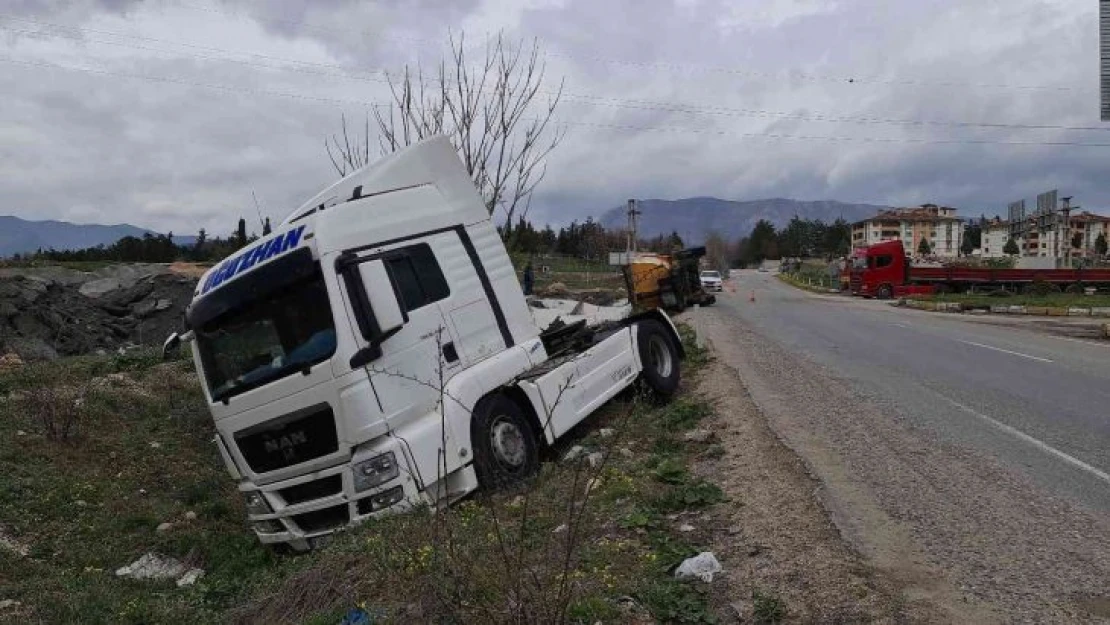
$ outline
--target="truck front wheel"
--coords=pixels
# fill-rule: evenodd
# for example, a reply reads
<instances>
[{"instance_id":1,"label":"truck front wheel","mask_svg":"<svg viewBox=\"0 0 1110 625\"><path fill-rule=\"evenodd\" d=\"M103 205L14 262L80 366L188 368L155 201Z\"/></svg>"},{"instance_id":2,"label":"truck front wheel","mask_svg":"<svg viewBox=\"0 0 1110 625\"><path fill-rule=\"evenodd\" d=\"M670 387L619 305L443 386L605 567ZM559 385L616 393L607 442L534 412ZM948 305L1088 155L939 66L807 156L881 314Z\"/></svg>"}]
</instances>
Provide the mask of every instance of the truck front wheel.
<instances>
[{"instance_id":1,"label":"truck front wheel","mask_svg":"<svg viewBox=\"0 0 1110 625\"><path fill-rule=\"evenodd\" d=\"M883 284L885 285L880 286L876 294L876 298L883 300L891 299L893 292L891 286Z\"/></svg>"},{"instance_id":2,"label":"truck front wheel","mask_svg":"<svg viewBox=\"0 0 1110 625\"><path fill-rule=\"evenodd\" d=\"M474 463L479 481L484 488L496 489L519 482L535 474L539 467L539 452L536 436L531 423L520 406L507 396L498 394L482 400L474 410L471 422L471 434L474 451Z\"/></svg>"},{"instance_id":3,"label":"truck front wheel","mask_svg":"<svg viewBox=\"0 0 1110 625\"><path fill-rule=\"evenodd\" d=\"M669 399L677 391L680 379L679 352L670 333L657 320L645 320L637 323L637 345L640 358L643 367L642 378L647 387L660 399Z\"/></svg>"}]
</instances>

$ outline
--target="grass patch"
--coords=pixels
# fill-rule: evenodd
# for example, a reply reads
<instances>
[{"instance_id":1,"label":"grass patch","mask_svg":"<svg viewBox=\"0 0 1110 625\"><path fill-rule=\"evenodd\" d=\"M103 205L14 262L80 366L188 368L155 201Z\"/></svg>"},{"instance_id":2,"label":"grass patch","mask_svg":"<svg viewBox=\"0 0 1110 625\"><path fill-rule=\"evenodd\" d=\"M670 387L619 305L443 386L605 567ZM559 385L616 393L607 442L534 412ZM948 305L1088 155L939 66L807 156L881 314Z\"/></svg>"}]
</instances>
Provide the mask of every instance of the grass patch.
<instances>
[{"instance_id":1,"label":"grass patch","mask_svg":"<svg viewBox=\"0 0 1110 625\"><path fill-rule=\"evenodd\" d=\"M135 353L126 356L70 359L0 375L0 530L29 547L28 558L0 549L0 598L21 602L20 622L336 623L352 609L363 605L376 622L620 622L635 618L669 622L713 622L705 584L675 582L673 567L704 548L677 530L667 514L710 506L724 499L719 487L690 475L689 461L702 450L681 441L682 433L710 414L711 406L683 395L664 407L629 396L605 407L583 427L581 443L600 450L633 449L633 454L611 453L602 467L580 462L547 462L525 490L482 494L435 514L420 511L372 522L337 535L329 546L303 556L279 557L259 544L245 525L243 505L211 442L213 428L189 362L160 363L151 354ZM85 380L90 390L78 411L76 432L66 440L50 440L22 402L27 390L53 380ZM179 589L172 583L135 582L115 577L114 570L151 551L178 558L207 572L195 586ZM693 345L691 331L681 328L688 356L683 372L689 378L710 356ZM584 431L610 426L617 434L603 439ZM156 531L163 521L174 524L170 531Z\"/></svg>"},{"instance_id":2,"label":"grass patch","mask_svg":"<svg viewBox=\"0 0 1110 625\"><path fill-rule=\"evenodd\" d=\"M31 613L23 622L107 622L130 623L173 622L222 622L222 616L253 579L278 565L275 557L244 530L244 512L234 485L224 470L211 440L214 431L190 362L161 363L141 352L124 356L72 359L30 366L0 377L0 531L28 547L29 557L21 558L0 549L0 598L20 601ZM82 383L89 390L74 410L77 428L64 439L52 440L26 398L44 387L68 385ZM150 551L178 558L208 571L195 587L179 590L171 583L138 583L115 577L114 571ZM155 531L163 521L175 524L169 532ZM184 519L189 510L198 514L195 520Z\"/></svg>"},{"instance_id":3,"label":"grass patch","mask_svg":"<svg viewBox=\"0 0 1110 625\"><path fill-rule=\"evenodd\" d=\"M1081 294L1061 293L1052 293L1044 295L1024 294L998 295L980 294L941 294L930 296L913 298L925 301L956 303L969 307L987 307L995 305L1016 305L1063 308L1078 307L1086 308L1091 307L1110 307L1110 294L1104 293L1098 293L1089 296Z\"/></svg>"}]
</instances>

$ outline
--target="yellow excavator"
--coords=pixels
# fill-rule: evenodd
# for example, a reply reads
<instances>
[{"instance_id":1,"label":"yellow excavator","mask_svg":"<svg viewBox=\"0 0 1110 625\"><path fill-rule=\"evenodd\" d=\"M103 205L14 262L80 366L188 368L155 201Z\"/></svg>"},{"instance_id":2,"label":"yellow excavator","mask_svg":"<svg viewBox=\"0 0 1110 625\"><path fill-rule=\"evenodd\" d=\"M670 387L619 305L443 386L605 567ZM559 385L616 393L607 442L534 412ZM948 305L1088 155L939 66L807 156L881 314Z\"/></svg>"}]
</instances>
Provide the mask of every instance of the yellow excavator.
<instances>
[{"instance_id":1,"label":"yellow excavator","mask_svg":"<svg viewBox=\"0 0 1110 625\"><path fill-rule=\"evenodd\" d=\"M680 312L693 305L707 306L716 302L715 296L705 291L700 280L700 259L706 255L706 247L694 247L676 251L671 254L635 253L623 268L626 286L633 308L639 310L658 308L673 312Z\"/></svg>"}]
</instances>

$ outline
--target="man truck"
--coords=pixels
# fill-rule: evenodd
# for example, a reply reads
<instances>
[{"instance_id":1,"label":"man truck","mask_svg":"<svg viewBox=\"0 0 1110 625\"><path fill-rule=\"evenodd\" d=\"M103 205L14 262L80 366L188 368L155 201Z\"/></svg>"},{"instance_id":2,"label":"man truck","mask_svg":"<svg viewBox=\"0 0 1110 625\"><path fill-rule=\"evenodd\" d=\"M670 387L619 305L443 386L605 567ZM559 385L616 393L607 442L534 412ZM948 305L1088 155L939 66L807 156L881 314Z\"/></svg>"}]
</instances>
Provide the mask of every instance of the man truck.
<instances>
[{"instance_id":1,"label":"man truck","mask_svg":"<svg viewBox=\"0 0 1110 625\"><path fill-rule=\"evenodd\" d=\"M1089 287L1104 289L1110 288L1110 268L1060 269L1016 269L981 267L917 267L912 265L900 240L891 240L878 243L859 250L852 257L850 285L852 294L881 299L911 295L925 295L939 293L1005 289L1011 291L1032 290L1038 282L1044 284L1050 290L1080 292Z\"/></svg>"},{"instance_id":2,"label":"man truck","mask_svg":"<svg viewBox=\"0 0 1110 625\"><path fill-rule=\"evenodd\" d=\"M521 480L538 470L541 447L550 445L618 393L639 381L663 399L676 392L683 349L674 325L664 313L653 309L599 326L559 323L544 331L536 327L509 258L484 203L448 140L440 136L416 144L345 176L290 214L273 232L206 272L185 314L185 331L166 339L167 354L188 340L217 432L214 443L244 497L250 525L262 542L306 551L334 531L369 518L422 506L444 506L475 491Z\"/></svg>"}]
</instances>

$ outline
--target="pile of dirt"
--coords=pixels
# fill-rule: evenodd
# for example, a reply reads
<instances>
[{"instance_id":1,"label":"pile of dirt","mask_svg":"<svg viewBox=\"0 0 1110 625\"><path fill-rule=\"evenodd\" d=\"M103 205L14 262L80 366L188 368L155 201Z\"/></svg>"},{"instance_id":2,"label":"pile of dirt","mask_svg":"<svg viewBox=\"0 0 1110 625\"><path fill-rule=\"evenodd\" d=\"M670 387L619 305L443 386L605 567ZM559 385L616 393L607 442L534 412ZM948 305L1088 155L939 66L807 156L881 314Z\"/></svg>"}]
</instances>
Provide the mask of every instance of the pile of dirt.
<instances>
[{"instance_id":1,"label":"pile of dirt","mask_svg":"<svg viewBox=\"0 0 1110 625\"><path fill-rule=\"evenodd\" d=\"M0 353L13 353L25 360L42 360L106 350L114 350L131 345L159 345L171 331L180 330L182 314L193 295L197 278L173 272L166 265L118 265L94 272L82 272L56 267L16 271L9 269L0 274Z\"/></svg>"}]
</instances>

